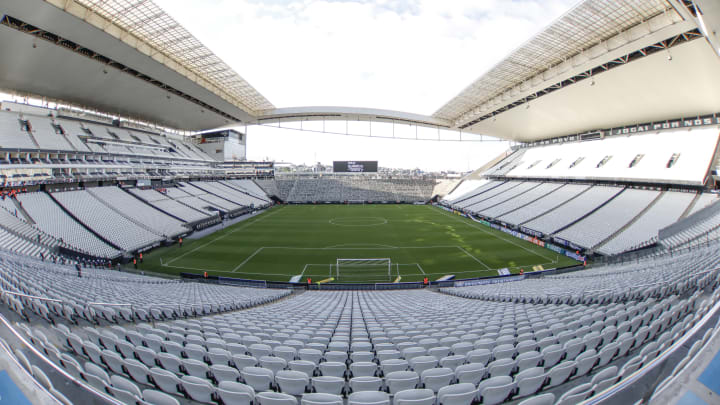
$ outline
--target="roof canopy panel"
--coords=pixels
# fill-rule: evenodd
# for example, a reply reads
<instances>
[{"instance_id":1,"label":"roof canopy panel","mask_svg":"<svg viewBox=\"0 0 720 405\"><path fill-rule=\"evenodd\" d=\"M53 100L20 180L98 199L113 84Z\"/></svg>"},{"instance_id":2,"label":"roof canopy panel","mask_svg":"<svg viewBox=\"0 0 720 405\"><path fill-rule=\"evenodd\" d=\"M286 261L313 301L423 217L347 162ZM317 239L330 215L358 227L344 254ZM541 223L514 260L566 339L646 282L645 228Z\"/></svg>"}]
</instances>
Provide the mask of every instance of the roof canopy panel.
<instances>
[{"instance_id":1,"label":"roof canopy panel","mask_svg":"<svg viewBox=\"0 0 720 405\"><path fill-rule=\"evenodd\" d=\"M550 69L597 45L663 13L676 13L665 0L625 0L621 1L601 0L586 0L576 6L512 53L433 114L434 117L453 121L458 125L462 125L458 121L463 115Z\"/></svg>"},{"instance_id":2,"label":"roof canopy panel","mask_svg":"<svg viewBox=\"0 0 720 405\"><path fill-rule=\"evenodd\" d=\"M173 60L183 68L204 79L229 96L231 102L253 114L260 110L273 109L273 105L236 72L176 21L153 2L145 0L72 0L103 17L111 23L138 38L152 48L154 53L160 53Z\"/></svg>"}]
</instances>

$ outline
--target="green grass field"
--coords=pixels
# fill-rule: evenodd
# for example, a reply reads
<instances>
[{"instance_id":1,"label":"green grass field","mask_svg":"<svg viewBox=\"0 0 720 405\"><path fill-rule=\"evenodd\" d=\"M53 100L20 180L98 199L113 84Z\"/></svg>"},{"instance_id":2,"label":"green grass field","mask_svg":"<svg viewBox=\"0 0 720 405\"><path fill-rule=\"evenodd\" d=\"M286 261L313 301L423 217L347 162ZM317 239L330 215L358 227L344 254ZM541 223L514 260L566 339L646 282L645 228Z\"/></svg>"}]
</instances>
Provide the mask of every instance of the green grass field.
<instances>
[{"instance_id":1,"label":"green grass field","mask_svg":"<svg viewBox=\"0 0 720 405\"><path fill-rule=\"evenodd\" d=\"M547 268L571 265L577 263L566 257L432 206L398 205L295 205L291 206L277 206L249 219L199 239L186 239L182 248L176 245L154 250L146 255L141 269L166 273L201 273L206 271L211 275L288 282L292 276L301 275L303 283L308 276L316 282L333 276L336 282L393 282L399 274L401 281L421 281L426 275L431 281L450 273L459 278L498 275L497 269L506 268L516 273L522 268L526 271L539 264ZM387 263L341 266L337 276L336 263L338 258L389 258L392 264L389 276Z\"/></svg>"}]
</instances>

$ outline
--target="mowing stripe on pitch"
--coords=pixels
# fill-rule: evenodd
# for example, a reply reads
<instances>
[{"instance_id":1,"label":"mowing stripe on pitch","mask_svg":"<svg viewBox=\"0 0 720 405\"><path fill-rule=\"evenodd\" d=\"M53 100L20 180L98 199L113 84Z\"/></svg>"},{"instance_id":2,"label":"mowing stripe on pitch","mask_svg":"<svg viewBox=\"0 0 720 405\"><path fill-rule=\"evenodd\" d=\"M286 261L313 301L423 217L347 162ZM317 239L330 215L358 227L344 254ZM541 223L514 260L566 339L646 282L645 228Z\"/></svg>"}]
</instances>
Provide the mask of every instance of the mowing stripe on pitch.
<instances>
[{"instance_id":1,"label":"mowing stripe on pitch","mask_svg":"<svg viewBox=\"0 0 720 405\"><path fill-rule=\"evenodd\" d=\"M457 246L457 248L466 254L482 265L487 269L490 270L490 267L486 265L486 264L470 253L465 249L459 246Z\"/></svg>"},{"instance_id":2,"label":"mowing stripe on pitch","mask_svg":"<svg viewBox=\"0 0 720 405\"><path fill-rule=\"evenodd\" d=\"M498 239L505 241L523 249L533 254L541 257L548 260L554 260L551 258L539 253L535 252L520 244L512 240L501 237L489 231L482 226L478 226L473 223L468 222L460 218L456 215L448 214L443 210L439 208L436 208L438 213L449 217L454 218L458 221L466 225L480 230L485 233L490 235Z\"/></svg>"},{"instance_id":3,"label":"mowing stripe on pitch","mask_svg":"<svg viewBox=\"0 0 720 405\"><path fill-rule=\"evenodd\" d=\"M246 228L253 224L263 220L281 211L285 207L283 206L270 213L244 225L222 235L204 244L186 252L179 256L174 257L162 266L168 267L172 262L198 250L203 248L213 243L218 240L222 239L229 235Z\"/></svg>"}]
</instances>

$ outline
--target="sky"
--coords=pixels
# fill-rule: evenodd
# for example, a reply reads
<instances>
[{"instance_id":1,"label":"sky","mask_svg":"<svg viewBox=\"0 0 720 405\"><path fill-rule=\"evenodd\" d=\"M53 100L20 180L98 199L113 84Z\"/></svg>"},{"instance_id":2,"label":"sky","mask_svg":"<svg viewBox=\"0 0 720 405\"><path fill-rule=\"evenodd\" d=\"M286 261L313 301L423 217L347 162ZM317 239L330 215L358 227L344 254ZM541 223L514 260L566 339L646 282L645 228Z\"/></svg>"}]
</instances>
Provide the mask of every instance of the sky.
<instances>
[{"instance_id":1,"label":"sky","mask_svg":"<svg viewBox=\"0 0 720 405\"><path fill-rule=\"evenodd\" d=\"M515 49L570 8L578 0L230 0L154 0L159 5L236 71L277 107L314 106L346 106L388 109L430 115Z\"/></svg>"},{"instance_id":2,"label":"sky","mask_svg":"<svg viewBox=\"0 0 720 405\"><path fill-rule=\"evenodd\" d=\"M312 106L344 106L388 109L430 115L515 49L571 8L578 0L203 0L154 0L159 5L236 71L277 107ZM334 160L380 160L383 166L436 170L441 169L462 171L479 166L497 155L498 142L440 142L376 139L336 135L330 136L275 128L249 127L248 131L248 159L267 158L298 163L311 163L316 160L326 164Z\"/></svg>"}]
</instances>

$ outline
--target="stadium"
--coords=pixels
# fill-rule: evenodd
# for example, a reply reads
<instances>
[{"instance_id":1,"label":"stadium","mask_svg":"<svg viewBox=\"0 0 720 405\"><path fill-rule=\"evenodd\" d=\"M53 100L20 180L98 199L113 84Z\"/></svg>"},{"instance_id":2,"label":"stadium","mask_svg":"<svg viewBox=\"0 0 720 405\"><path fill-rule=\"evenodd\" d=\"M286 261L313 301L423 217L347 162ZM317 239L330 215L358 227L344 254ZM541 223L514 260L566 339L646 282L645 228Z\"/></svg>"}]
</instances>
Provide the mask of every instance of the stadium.
<instances>
[{"instance_id":1,"label":"stadium","mask_svg":"<svg viewBox=\"0 0 720 405\"><path fill-rule=\"evenodd\" d=\"M720 4L715 0L581 0L516 47L501 47L503 56L449 100L437 100L434 114L338 105L278 107L240 74L263 64L259 58L231 66L154 0L3 0L0 5L0 305L0 404L205 404L232 405L716 404L720 387ZM393 161L340 159L309 165L251 158L252 128L285 127L305 136L316 133L369 145L379 138L410 145L394 152L397 161L419 153L422 145L454 145L445 162L483 150L467 171L408 169ZM271 148L280 153L296 144L276 142ZM326 146L308 141L301 148L311 152ZM282 92L301 92L287 85Z\"/></svg>"}]
</instances>

